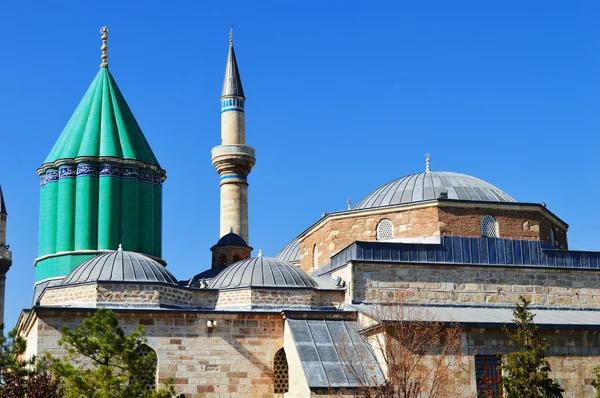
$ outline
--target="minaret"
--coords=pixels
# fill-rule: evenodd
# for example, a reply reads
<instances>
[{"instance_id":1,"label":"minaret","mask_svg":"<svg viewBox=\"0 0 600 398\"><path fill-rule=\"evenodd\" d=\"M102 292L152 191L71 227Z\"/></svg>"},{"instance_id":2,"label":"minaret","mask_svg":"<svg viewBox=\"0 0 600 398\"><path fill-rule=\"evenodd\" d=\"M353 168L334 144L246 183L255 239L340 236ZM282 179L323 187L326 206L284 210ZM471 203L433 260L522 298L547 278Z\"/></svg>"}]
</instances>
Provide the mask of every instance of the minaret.
<instances>
[{"instance_id":1,"label":"minaret","mask_svg":"<svg viewBox=\"0 0 600 398\"><path fill-rule=\"evenodd\" d=\"M40 180L40 212L38 257L35 261L37 282L65 276L82 262L100 253L115 250L121 243L124 250L142 253L162 261L162 185L166 177L166 172L160 165L109 69L107 51L108 29L104 26L101 30L101 64L96 76L42 166L37 170Z\"/></svg>"},{"instance_id":2,"label":"minaret","mask_svg":"<svg viewBox=\"0 0 600 398\"><path fill-rule=\"evenodd\" d=\"M0 323L4 323L5 293L5 289L6 275L12 264L12 254L6 242L6 235L7 213L4 199L1 187L0 188Z\"/></svg>"},{"instance_id":3,"label":"minaret","mask_svg":"<svg viewBox=\"0 0 600 398\"><path fill-rule=\"evenodd\" d=\"M232 35L230 31L228 56L221 98L221 145L212 149L212 163L220 176L220 237L224 236L231 231L240 236L249 244L248 219L248 186L247 177L255 163L255 153L254 148L246 146L244 105L245 99L232 42Z\"/></svg>"}]
</instances>

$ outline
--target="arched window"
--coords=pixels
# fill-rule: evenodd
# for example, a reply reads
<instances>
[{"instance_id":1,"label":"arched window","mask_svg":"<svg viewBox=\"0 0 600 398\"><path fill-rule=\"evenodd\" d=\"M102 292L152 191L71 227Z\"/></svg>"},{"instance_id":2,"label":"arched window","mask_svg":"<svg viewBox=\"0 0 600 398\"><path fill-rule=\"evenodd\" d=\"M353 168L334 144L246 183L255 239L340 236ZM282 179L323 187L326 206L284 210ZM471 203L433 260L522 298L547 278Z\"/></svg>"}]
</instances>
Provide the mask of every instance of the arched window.
<instances>
[{"instance_id":1,"label":"arched window","mask_svg":"<svg viewBox=\"0 0 600 398\"><path fill-rule=\"evenodd\" d=\"M496 221L493 216L487 215L481 219L481 225L480 223L481 231L481 237L499 237L498 223Z\"/></svg>"},{"instance_id":2,"label":"arched window","mask_svg":"<svg viewBox=\"0 0 600 398\"><path fill-rule=\"evenodd\" d=\"M550 231L550 237L551 245L552 247L556 247L556 237L554 228L552 227Z\"/></svg>"},{"instance_id":3,"label":"arched window","mask_svg":"<svg viewBox=\"0 0 600 398\"><path fill-rule=\"evenodd\" d=\"M222 254L219 258L218 264L219 266L223 266L227 265L227 258L225 254Z\"/></svg>"},{"instance_id":4,"label":"arched window","mask_svg":"<svg viewBox=\"0 0 600 398\"><path fill-rule=\"evenodd\" d=\"M385 240L394 238L394 230L393 225L391 221L387 219L382 219L377 226L376 233L377 240Z\"/></svg>"},{"instance_id":5,"label":"arched window","mask_svg":"<svg viewBox=\"0 0 600 398\"><path fill-rule=\"evenodd\" d=\"M146 390L150 391L156 389L157 362L158 364L157 356L154 350L148 346L144 344L137 349L136 353L139 358L145 358L144 369L148 369L148 372L138 373L134 376L132 381L141 383Z\"/></svg>"},{"instance_id":6,"label":"arched window","mask_svg":"<svg viewBox=\"0 0 600 398\"><path fill-rule=\"evenodd\" d=\"M313 247L313 268L316 270L318 266L318 261L319 253L317 244L316 243Z\"/></svg>"},{"instance_id":7,"label":"arched window","mask_svg":"<svg viewBox=\"0 0 600 398\"><path fill-rule=\"evenodd\" d=\"M274 365L273 369L274 373L273 380L274 378L274 390L275 394L281 394L289 392L289 376L288 365L286 355L283 348L276 352L274 359Z\"/></svg>"},{"instance_id":8,"label":"arched window","mask_svg":"<svg viewBox=\"0 0 600 398\"><path fill-rule=\"evenodd\" d=\"M242 260L241 256L237 254L236 253L233 257L233 261L234 263Z\"/></svg>"}]
</instances>

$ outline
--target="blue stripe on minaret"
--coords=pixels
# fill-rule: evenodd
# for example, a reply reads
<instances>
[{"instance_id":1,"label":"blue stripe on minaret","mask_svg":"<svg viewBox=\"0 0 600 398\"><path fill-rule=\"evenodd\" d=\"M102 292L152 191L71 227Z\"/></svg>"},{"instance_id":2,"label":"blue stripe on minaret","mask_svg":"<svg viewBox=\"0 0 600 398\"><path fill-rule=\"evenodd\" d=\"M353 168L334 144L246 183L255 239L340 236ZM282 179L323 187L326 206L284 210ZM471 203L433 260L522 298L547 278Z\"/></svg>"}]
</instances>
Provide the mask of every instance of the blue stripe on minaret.
<instances>
[{"instance_id":1,"label":"blue stripe on minaret","mask_svg":"<svg viewBox=\"0 0 600 398\"><path fill-rule=\"evenodd\" d=\"M235 178L245 180L247 180L247 177L243 176L235 175L225 175L227 176L222 176L220 179L222 180Z\"/></svg>"},{"instance_id":2,"label":"blue stripe on minaret","mask_svg":"<svg viewBox=\"0 0 600 398\"><path fill-rule=\"evenodd\" d=\"M235 108L223 108L221 111L221 113L236 111L238 112L245 113L243 108L237 108L233 107Z\"/></svg>"}]
</instances>

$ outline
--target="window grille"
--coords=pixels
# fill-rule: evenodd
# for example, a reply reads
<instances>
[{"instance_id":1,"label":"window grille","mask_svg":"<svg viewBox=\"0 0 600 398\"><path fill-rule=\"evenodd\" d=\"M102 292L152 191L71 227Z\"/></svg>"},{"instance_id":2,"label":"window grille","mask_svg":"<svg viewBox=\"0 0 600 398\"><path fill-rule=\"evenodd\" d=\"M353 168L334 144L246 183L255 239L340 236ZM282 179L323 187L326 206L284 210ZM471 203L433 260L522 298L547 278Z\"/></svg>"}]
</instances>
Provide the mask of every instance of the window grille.
<instances>
[{"instance_id":1,"label":"window grille","mask_svg":"<svg viewBox=\"0 0 600 398\"><path fill-rule=\"evenodd\" d=\"M476 384L477 394L477 398L502 398L501 377L501 366L500 357L497 355L475 355L475 362Z\"/></svg>"},{"instance_id":2,"label":"window grille","mask_svg":"<svg viewBox=\"0 0 600 398\"><path fill-rule=\"evenodd\" d=\"M316 270L318 266L318 257L319 255L318 246L315 244L313 248L313 268Z\"/></svg>"},{"instance_id":3,"label":"window grille","mask_svg":"<svg viewBox=\"0 0 600 398\"><path fill-rule=\"evenodd\" d=\"M219 266L223 266L227 265L227 259L226 255L222 254L219 258L218 264Z\"/></svg>"},{"instance_id":4,"label":"window grille","mask_svg":"<svg viewBox=\"0 0 600 398\"><path fill-rule=\"evenodd\" d=\"M498 229L498 225L496 221L492 216L487 215L482 218L481 223L481 237L498 237L499 235Z\"/></svg>"},{"instance_id":5,"label":"window grille","mask_svg":"<svg viewBox=\"0 0 600 398\"><path fill-rule=\"evenodd\" d=\"M134 377L134 381L141 382L145 390L150 391L155 389L156 387L157 360L157 356L154 350L148 346L144 344L135 351L139 358L150 356L150 359L147 363L149 367L148 371L141 374L136 374Z\"/></svg>"},{"instance_id":6,"label":"window grille","mask_svg":"<svg viewBox=\"0 0 600 398\"><path fill-rule=\"evenodd\" d=\"M394 232L393 225L391 221L387 219L382 219L377 226L376 236L377 234L377 240L383 240L392 239L394 236Z\"/></svg>"},{"instance_id":7,"label":"window grille","mask_svg":"<svg viewBox=\"0 0 600 398\"><path fill-rule=\"evenodd\" d=\"M275 394L281 394L285 393L289 391L289 373L287 360L285 352L283 348L275 353L274 362L274 390Z\"/></svg>"}]
</instances>

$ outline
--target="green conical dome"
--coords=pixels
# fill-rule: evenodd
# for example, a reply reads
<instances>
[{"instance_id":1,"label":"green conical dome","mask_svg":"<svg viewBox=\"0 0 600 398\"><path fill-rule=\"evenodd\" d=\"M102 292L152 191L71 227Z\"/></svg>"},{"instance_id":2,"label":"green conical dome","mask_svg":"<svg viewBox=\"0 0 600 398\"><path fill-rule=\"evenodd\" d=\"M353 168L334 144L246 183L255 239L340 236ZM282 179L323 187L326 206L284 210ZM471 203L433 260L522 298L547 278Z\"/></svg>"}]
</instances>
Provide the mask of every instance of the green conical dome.
<instances>
[{"instance_id":1,"label":"green conical dome","mask_svg":"<svg viewBox=\"0 0 600 398\"><path fill-rule=\"evenodd\" d=\"M116 83L106 66L102 66L44 163L38 171L41 189L38 257L35 261L37 281L63 277L83 261L105 251L117 250L120 244L127 250L151 256L160 261L162 253L162 185L165 175Z\"/></svg>"},{"instance_id":2,"label":"green conical dome","mask_svg":"<svg viewBox=\"0 0 600 398\"><path fill-rule=\"evenodd\" d=\"M92 157L112 157L136 160L160 167L158 162L108 68L100 68L98 73L44 163L51 163L61 159L72 159L83 156Z\"/></svg>"}]
</instances>

